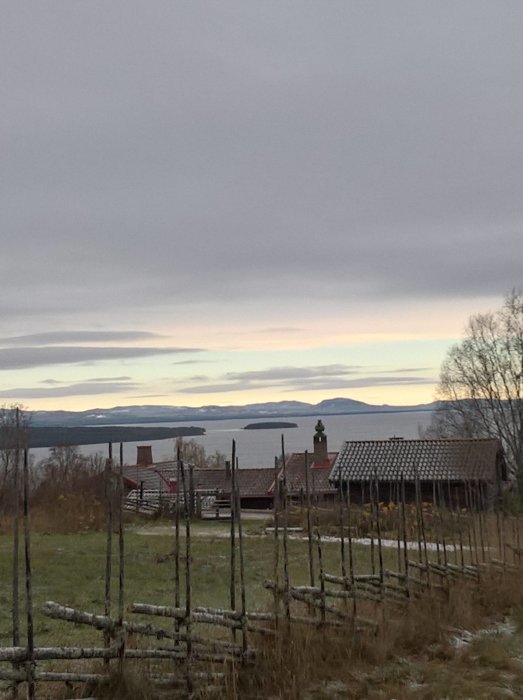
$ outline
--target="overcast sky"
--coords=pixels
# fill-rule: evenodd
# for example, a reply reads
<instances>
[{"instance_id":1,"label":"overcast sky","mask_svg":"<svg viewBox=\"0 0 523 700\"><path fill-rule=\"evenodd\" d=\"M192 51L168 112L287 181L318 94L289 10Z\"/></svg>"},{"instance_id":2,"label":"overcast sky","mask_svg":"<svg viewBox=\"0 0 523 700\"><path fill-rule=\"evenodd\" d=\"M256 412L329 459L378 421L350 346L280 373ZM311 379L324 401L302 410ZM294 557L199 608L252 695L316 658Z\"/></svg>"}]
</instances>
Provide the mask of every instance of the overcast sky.
<instances>
[{"instance_id":1,"label":"overcast sky","mask_svg":"<svg viewBox=\"0 0 523 700\"><path fill-rule=\"evenodd\" d=\"M462 0L224 1L49 0L42 2L3 1L0 21L1 255L0 403L21 402L31 408L83 408L140 403L192 405L347 396L375 403L415 403L432 399L439 366L452 342L458 339L469 315L499 306L505 291L523 284L523 8L521 0Z\"/></svg>"}]
</instances>

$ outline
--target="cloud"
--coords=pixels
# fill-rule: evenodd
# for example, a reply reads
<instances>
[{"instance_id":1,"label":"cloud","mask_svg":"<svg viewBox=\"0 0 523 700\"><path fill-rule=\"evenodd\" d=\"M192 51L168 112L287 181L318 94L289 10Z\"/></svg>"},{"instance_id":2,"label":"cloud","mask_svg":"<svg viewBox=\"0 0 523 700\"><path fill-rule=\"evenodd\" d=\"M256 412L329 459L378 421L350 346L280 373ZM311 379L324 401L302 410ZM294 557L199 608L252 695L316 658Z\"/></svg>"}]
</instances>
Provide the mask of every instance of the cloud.
<instances>
[{"instance_id":1,"label":"cloud","mask_svg":"<svg viewBox=\"0 0 523 700\"><path fill-rule=\"evenodd\" d=\"M433 377L426 377L398 376L394 375L392 376L367 376L354 379L333 379L317 380L309 383L306 388L309 390L325 390L349 388L364 388L384 386L403 386L426 385L433 385L437 380ZM284 391L297 391L301 389L297 384L293 386L288 386Z\"/></svg>"},{"instance_id":2,"label":"cloud","mask_svg":"<svg viewBox=\"0 0 523 700\"><path fill-rule=\"evenodd\" d=\"M0 314L14 325L20 318L43 324L54 318L174 318L190 306L223 308L269 300L283 312L294 305L306 310L312 298L323 304L370 301L497 296L521 279L523 212L519 188L523 163L521 70L523 5L511 2L509 12L500 12L495 2L380 3L379 13L368 3L310 3L298 13L292 4L277 2L174 3L134 4L130 13L126 0L65 4L51 1L24 13L16 2L1 18L0 62L13 68L2 72L1 93L11 95L0 116L3 167L11 176L4 182L2 289ZM284 318L280 332L292 332ZM103 32L98 22L103 7Z\"/></svg>"},{"instance_id":3,"label":"cloud","mask_svg":"<svg viewBox=\"0 0 523 700\"><path fill-rule=\"evenodd\" d=\"M92 343L125 342L152 340L165 338L165 336L152 332L136 331L91 331L83 330L81 331L54 331L7 337L0 340L0 345L15 345L34 346L61 345L71 343Z\"/></svg>"},{"instance_id":4,"label":"cloud","mask_svg":"<svg viewBox=\"0 0 523 700\"><path fill-rule=\"evenodd\" d=\"M190 365L197 364L212 363L216 362L216 360L204 359L189 359L191 360L187 360L177 361L173 362L172 365Z\"/></svg>"},{"instance_id":5,"label":"cloud","mask_svg":"<svg viewBox=\"0 0 523 700\"><path fill-rule=\"evenodd\" d=\"M180 353L192 353L201 352L201 349L195 348L174 347L166 348L134 347L111 346L103 347L79 346L45 346L43 347L32 347L0 348L0 370L9 370L30 368L53 365L88 363L93 363L110 360L117 360L148 357Z\"/></svg>"},{"instance_id":6,"label":"cloud","mask_svg":"<svg viewBox=\"0 0 523 700\"><path fill-rule=\"evenodd\" d=\"M90 378L84 381L91 383L112 382L117 382L132 381L132 377L128 376L119 376L115 377L96 377ZM47 385L61 385L65 383L65 382L57 380L51 378L49 379L43 380L39 383Z\"/></svg>"},{"instance_id":7,"label":"cloud","mask_svg":"<svg viewBox=\"0 0 523 700\"><path fill-rule=\"evenodd\" d=\"M3 180L0 318L3 322L0 361L3 384L37 385L40 377L54 376L40 387L69 386L72 365L95 363L91 383L78 373L74 382L110 385L103 377L129 371L148 393L158 388L196 393L243 391L293 391L430 382L434 370L386 368L388 362L416 364L418 352L389 353L383 338L443 338L439 347L420 346L420 364L437 366L468 314L496 305L504 291L522 282L523 230L523 91L521 87L523 3L511 1L508 12L491 2L440 0L432 3L398 2L334 2L300 3L242 0L140 3L119 0L72 3L50 0L25 10L22 3L4 3L0 33L0 94L10 95L0 110ZM199 346L213 347L217 364L189 368L207 358L197 354ZM377 340L367 355L351 351L351 341ZM10 379L8 372L42 367L26 378ZM140 358L139 367L117 368L116 361ZM372 368L328 364L368 361ZM173 380L184 373L204 376Z\"/></svg>"},{"instance_id":8,"label":"cloud","mask_svg":"<svg viewBox=\"0 0 523 700\"><path fill-rule=\"evenodd\" d=\"M294 379L306 379L325 376L336 376L354 373L362 368L355 365L332 364L334 365L327 365L307 367L276 367L263 370L259 370L227 373L226 377L231 380L243 381L274 382L280 380L288 381Z\"/></svg>"},{"instance_id":9,"label":"cloud","mask_svg":"<svg viewBox=\"0 0 523 700\"><path fill-rule=\"evenodd\" d=\"M0 390L0 397L18 400L54 398L76 396L99 395L107 394L124 393L139 387L140 383L128 382L117 382L105 381L99 382L87 381L85 382L53 387L33 387L15 388L7 390Z\"/></svg>"},{"instance_id":10,"label":"cloud","mask_svg":"<svg viewBox=\"0 0 523 700\"><path fill-rule=\"evenodd\" d=\"M297 327L289 327L282 326L278 327L271 327L259 329L253 332L260 334L277 335L284 334L288 334L303 333L305 329Z\"/></svg>"},{"instance_id":11,"label":"cloud","mask_svg":"<svg viewBox=\"0 0 523 700\"><path fill-rule=\"evenodd\" d=\"M125 376L109 377L99 377L89 378L86 382L115 382L132 381L132 377L123 375Z\"/></svg>"},{"instance_id":12,"label":"cloud","mask_svg":"<svg viewBox=\"0 0 523 700\"><path fill-rule=\"evenodd\" d=\"M214 383L207 377L194 376L189 380L198 383L179 389L180 393L194 394L215 393L229 393L264 388L272 388L289 392L351 388L363 388L377 386L400 386L434 384L436 380L432 377L411 376L422 369L410 368L393 371L377 371L371 374L362 374L363 367L343 364L334 364L308 367L276 367L268 369L225 374L221 379L226 380L219 383ZM367 366L364 372L370 371Z\"/></svg>"}]
</instances>

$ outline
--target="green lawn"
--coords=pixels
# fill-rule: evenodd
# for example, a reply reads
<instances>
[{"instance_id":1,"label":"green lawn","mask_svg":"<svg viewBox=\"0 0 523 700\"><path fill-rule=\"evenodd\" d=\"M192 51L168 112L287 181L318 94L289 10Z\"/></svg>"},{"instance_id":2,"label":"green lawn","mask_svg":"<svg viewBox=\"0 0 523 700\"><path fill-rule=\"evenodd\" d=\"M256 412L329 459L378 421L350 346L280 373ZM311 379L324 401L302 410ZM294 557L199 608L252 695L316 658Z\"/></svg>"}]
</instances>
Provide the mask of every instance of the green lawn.
<instances>
[{"instance_id":1,"label":"green lawn","mask_svg":"<svg viewBox=\"0 0 523 700\"><path fill-rule=\"evenodd\" d=\"M40 612L41 604L48 600L96 613L104 613L105 534L100 531L73 535L37 534L32 535L33 592L35 615L35 637L37 646L53 644L83 644L100 641L100 634L87 628L46 618ZM157 526L146 523L127 527L125 536L126 605L135 602L172 605L174 601L174 560L172 556L174 544L174 530L165 524ZM229 584L230 546L228 538L229 523L211 522L195 523L192 538L192 604L212 607L229 607ZM263 524L259 522L244 522L247 605L250 610L270 609L271 596L263 587L263 580L272 577L274 552L273 537L261 535ZM0 644L9 645L11 637L11 537L3 535L0 539ZM307 542L289 540L289 568L291 584L308 584L308 563ZM340 575L340 544L324 543L323 548L324 571ZM354 546L355 571L365 572L370 570L369 547ZM113 605L115 605L118 580L117 542L115 537L113 564ZM385 566L396 568L396 553L393 549L384 550ZM145 528L162 534L137 534ZM185 539L182 535L182 554L185 549ZM184 584L182 575L182 601ZM280 541L280 558L283 549Z\"/></svg>"}]
</instances>

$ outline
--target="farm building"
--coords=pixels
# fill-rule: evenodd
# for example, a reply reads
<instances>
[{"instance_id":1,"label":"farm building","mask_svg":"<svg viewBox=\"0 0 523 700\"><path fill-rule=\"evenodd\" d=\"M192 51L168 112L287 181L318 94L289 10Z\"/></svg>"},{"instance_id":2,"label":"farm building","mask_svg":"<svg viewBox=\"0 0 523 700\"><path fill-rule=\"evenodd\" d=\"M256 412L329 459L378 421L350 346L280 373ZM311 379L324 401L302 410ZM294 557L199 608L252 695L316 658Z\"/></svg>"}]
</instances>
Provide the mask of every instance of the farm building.
<instances>
[{"instance_id":1,"label":"farm building","mask_svg":"<svg viewBox=\"0 0 523 700\"><path fill-rule=\"evenodd\" d=\"M176 461L153 463L145 463L124 467L124 480L129 504L136 504L147 501L156 502L176 499L178 470ZM212 499L227 507L230 503L232 482L230 464L224 469L201 468L185 464L186 489L193 495L193 501L197 503L205 499ZM268 508L272 506L274 486L274 468L247 468L236 471L242 508Z\"/></svg>"},{"instance_id":2,"label":"farm building","mask_svg":"<svg viewBox=\"0 0 523 700\"><path fill-rule=\"evenodd\" d=\"M368 499L370 485L377 480L379 484L379 500L394 500L398 495L398 485L403 481L407 498L413 498L415 494L415 484L419 484L422 499L429 501L440 497L451 497L464 504L470 496L492 499L506 480L507 471L501 443L494 439L414 439L393 438L386 440L348 441L343 444L329 475L329 482L336 489L349 487L355 498Z\"/></svg>"},{"instance_id":3,"label":"farm building","mask_svg":"<svg viewBox=\"0 0 523 700\"><path fill-rule=\"evenodd\" d=\"M329 476L338 453L328 451L327 437L322 421L318 419L313 440L313 452L293 452L286 461L286 469L287 493L294 500L305 498L308 483L309 492L315 497L324 499L331 498L336 494L336 490L329 481ZM283 478L283 469L279 475L280 482Z\"/></svg>"}]
</instances>

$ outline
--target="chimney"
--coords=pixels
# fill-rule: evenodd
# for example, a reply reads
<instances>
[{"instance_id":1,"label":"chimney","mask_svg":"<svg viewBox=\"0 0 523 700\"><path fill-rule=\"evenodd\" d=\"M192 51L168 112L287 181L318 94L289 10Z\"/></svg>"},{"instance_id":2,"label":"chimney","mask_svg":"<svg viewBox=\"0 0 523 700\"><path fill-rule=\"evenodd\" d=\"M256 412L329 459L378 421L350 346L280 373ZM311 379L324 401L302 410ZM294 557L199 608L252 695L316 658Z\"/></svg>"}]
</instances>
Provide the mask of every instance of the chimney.
<instances>
[{"instance_id":1,"label":"chimney","mask_svg":"<svg viewBox=\"0 0 523 700\"><path fill-rule=\"evenodd\" d=\"M325 428L321 420L318 420L315 429L316 431L313 439L314 449L314 456L313 458L314 464L318 465L322 464L328 460L327 437L324 432Z\"/></svg>"},{"instance_id":2,"label":"chimney","mask_svg":"<svg viewBox=\"0 0 523 700\"><path fill-rule=\"evenodd\" d=\"M148 445L141 446L137 446L137 466L148 466L153 464L152 453L152 446Z\"/></svg>"}]
</instances>

